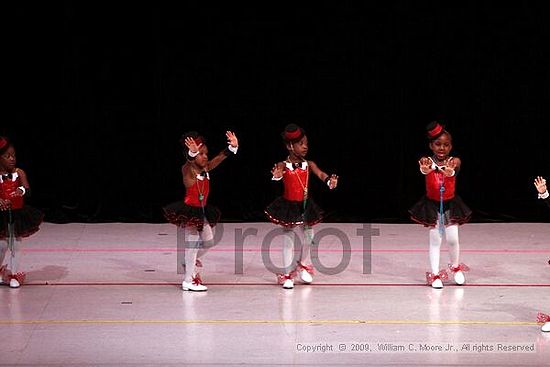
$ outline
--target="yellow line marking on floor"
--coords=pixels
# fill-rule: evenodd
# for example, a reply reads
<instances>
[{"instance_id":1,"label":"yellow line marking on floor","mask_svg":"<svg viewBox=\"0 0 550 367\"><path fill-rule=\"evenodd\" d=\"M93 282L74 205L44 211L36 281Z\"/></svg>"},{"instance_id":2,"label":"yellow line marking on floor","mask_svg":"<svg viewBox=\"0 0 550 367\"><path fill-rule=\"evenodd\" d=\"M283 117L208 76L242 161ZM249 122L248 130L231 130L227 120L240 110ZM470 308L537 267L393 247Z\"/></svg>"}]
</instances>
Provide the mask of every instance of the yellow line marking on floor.
<instances>
[{"instance_id":1,"label":"yellow line marking on floor","mask_svg":"<svg viewBox=\"0 0 550 367\"><path fill-rule=\"evenodd\" d=\"M529 326L538 325L537 322L492 321L475 321L443 320L439 321L421 320L0 320L0 325L31 325L44 324L48 325L63 324L316 324L339 325L424 325L476 325L499 326Z\"/></svg>"}]
</instances>

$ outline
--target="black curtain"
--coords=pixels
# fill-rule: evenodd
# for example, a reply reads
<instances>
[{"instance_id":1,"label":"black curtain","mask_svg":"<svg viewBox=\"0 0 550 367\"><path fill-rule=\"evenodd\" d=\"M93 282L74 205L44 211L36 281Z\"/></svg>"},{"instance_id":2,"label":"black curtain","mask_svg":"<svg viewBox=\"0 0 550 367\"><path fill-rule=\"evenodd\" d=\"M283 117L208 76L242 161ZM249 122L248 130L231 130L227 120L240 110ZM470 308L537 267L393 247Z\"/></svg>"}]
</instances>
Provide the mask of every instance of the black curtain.
<instances>
[{"instance_id":1,"label":"black curtain","mask_svg":"<svg viewBox=\"0 0 550 367\"><path fill-rule=\"evenodd\" d=\"M381 4L325 2L312 4L282 3L254 7L210 5L202 2L180 2L173 4L66 2L57 6L45 3L15 5L10 13L7 74L10 86L6 117L0 128L0 134L9 136L16 144L19 166L27 171L34 193L31 204L43 209L48 221L126 221L163 222L160 207L183 197L180 169L183 159L178 141L183 132L196 129L206 136L212 154L225 147L225 130L235 130L241 143L240 152L213 171L210 202L221 208L225 221L264 221L263 208L280 193L280 186L270 181L270 167L287 156L279 134L288 122L297 122L306 129L310 142L309 158L329 173L337 173L341 178L338 189L330 193L321 182L313 182L311 192L329 214L328 221L409 222L407 210L423 193L423 179L418 171L417 158L430 153L424 135L424 125L435 119L442 121L454 136L453 154L462 158L463 168L458 179L458 192L474 211L474 221L549 221L550 215L536 198L533 180L537 174L550 178L548 147L548 60L544 52L549 33L542 5L526 2L513 6L394 2Z\"/></svg>"}]
</instances>

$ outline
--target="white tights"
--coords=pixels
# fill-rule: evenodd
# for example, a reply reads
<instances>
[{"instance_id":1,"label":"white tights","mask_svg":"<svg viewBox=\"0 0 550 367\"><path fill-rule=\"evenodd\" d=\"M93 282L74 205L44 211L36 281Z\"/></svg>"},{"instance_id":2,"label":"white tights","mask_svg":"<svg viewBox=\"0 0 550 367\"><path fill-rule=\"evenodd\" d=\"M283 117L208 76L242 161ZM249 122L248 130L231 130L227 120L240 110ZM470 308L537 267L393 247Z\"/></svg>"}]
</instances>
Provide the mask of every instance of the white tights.
<instances>
[{"instance_id":1,"label":"white tights","mask_svg":"<svg viewBox=\"0 0 550 367\"><path fill-rule=\"evenodd\" d=\"M184 281L191 282L193 277L196 273L196 265L197 259L201 258L213 245L213 232L211 226L205 223L202 231L199 231L195 228L183 227L178 227L178 240L182 239L184 240L182 265L184 266L185 272ZM181 247L178 246L178 250L181 251Z\"/></svg>"},{"instance_id":2,"label":"white tights","mask_svg":"<svg viewBox=\"0 0 550 367\"><path fill-rule=\"evenodd\" d=\"M14 249L7 264L8 269L10 270L12 274L16 274L18 271L18 262L20 255L21 240L20 238L15 240ZM8 245L6 240L2 240L0 243L0 268L4 261L6 254L8 251Z\"/></svg>"},{"instance_id":3,"label":"white tights","mask_svg":"<svg viewBox=\"0 0 550 367\"><path fill-rule=\"evenodd\" d=\"M314 232L312 227L303 226L304 240L303 242L294 228L285 230L285 234L283 237L283 265L285 274L289 274L295 269L297 261L304 263L304 265L311 263L311 246L313 243ZM297 251L296 247L299 247L299 256L297 256Z\"/></svg>"},{"instance_id":4,"label":"white tights","mask_svg":"<svg viewBox=\"0 0 550 367\"><path fill-rule=\"evenodd\" d=\"M437 274L440 269L440 252L442 240L443 239L438 227L436 227L429 230L429 255L431 270L433 274ZM446 226L444 234L449 250L451 265L457 266L459 262L459 247L458 224Z\"/></svg>"}]
</instances>

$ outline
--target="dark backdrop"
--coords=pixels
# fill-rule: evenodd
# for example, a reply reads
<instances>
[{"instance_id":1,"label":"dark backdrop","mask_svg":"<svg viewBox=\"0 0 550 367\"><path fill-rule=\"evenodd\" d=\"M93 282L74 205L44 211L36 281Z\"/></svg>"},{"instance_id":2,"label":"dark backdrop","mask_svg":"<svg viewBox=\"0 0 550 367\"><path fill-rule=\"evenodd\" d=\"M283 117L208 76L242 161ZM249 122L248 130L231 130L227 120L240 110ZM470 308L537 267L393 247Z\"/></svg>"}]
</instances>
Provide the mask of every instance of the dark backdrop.
<instances>
[{"instance_id":1,"label":"dark backdrop","mask_svg":"<svg viewBox=\"0 0 550 367\"><path fill-rule=\"evenodd\" d=\"M160 206L183 197L180 169L183 160L177 140L184 131L198 130L207 137L212 153L225 148L224 130L235 130L241 143L240 151L213 172L211 202L220 207L225 221L263 221L263 207L280 193L280 186L270 181L270 167L287 156L279 134L287 122L298 122L306 129L310 142L309 157L327 172L340 174L339 188L331 193L319 181L312 184L312 193L329 214L328 221L408 222L407 210L423 193L423 181L416 162L421 155L429 153L424 135L425 124L439 118L454 135L454 154L463 158L463 169L459 176L458 191L475 212L474 221L549 221L550 215L537 199L532 179L537 175L550 176L548 149L548 28L544 6L525 1L512 7L481 2L475 5L407 2L386 2L372 6L365 2L262 2L262 6L250 7L232 2L221 7L200 1L182 1L175 4L66 1L59 5L22 3L6 13L9 29L5 57L9 62L6 73L9 98L0 134L10 136L16 144L19 166L27 170L33 190L32 204L45 210L48 221L128 221L163 222Z\"/></svg>"}]
</instances>

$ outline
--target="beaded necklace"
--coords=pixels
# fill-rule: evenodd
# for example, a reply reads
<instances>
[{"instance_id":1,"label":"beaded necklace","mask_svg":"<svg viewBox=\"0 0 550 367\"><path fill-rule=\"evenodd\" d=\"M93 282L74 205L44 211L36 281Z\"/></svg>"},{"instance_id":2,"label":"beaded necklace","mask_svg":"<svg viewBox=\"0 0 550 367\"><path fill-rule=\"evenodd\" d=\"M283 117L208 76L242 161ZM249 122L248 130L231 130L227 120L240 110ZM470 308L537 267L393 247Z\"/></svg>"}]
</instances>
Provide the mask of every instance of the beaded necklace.
<instances>
[{"instance_id":1,"label":"beaded necklace","mask_svg":"<svg viewBox=\"0 0 550 367\"><path fill-rule=\"evenodd\" d=\"M203 178L203 180L199 180L197 176L199 175L192 166L191 168L194 175L195 182L197 186L198 194L199 192L198 197L200 204L201 202L201 207L204 207L204 202L203 204L204 196L204 186L205 184L204 179L206 179L206 177ZM202 181L202 185L199 185L199 181Z\"/></svg>"},{"instance_id":2,"label":"beaded necklace","mask_svg":"<svg viewBox=\"0 0 550 367\"><path fill-rule=\"evenodd\" d=\"M308 191L309 171L309 167L306 163L306 169L305 167L306 175L305 185L302 181L299 175L297 173L296 176L297 178L303 191L304 197L304 205L308 198ZM287 162L294 166L294 165L295 164L290 161L290 157L291 156L287 157ZM299 163L306 162L307 164L307 161L303 160Z\"/></svg>"},{"instance_id":3,"label":"beaded necklace","mask_svg":"<svg viewBox=\"0 0 550 367\"><path fill-rule=\"evenodd\" d=\"M443 172L437 172L436 175L440 187L439 192L440 190L439 215L439 231L440 235L443 235L445 228L445 222L444 205L443 194L445 190L445 176ZM441 166L436 163L438 160L435 154L432 159L438 170L445 166L448 163L449 157L443 160Z\"/></svg>"}]
</instances>

